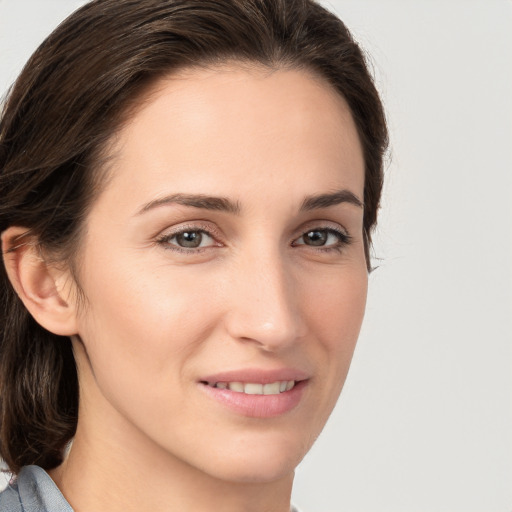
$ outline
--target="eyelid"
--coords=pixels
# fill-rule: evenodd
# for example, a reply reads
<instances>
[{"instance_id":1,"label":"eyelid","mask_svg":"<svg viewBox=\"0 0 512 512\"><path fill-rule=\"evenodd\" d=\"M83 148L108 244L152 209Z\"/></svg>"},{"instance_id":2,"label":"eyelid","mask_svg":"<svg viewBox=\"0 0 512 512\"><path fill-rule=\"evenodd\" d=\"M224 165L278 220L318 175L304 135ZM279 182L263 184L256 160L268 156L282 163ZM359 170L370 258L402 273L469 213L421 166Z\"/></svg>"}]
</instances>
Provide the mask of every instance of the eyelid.
<instances>
[{"instance_id":1,"label":"eyelid","mask_svg":"<svg viewBox=\"0 0 512 512\"><path fill-rule=\"evenodd\" d=\"M324 219L318 219L309 221L300 226L297 231L299 237L306 233L310 231L317 230L329 230L337 232L345 236L349 237L350 235L349 231L342 225L339 222L331 221Z\"/></svg>"},{"instance_id":2,"label":"eyelid","mask_svg":"<svg viewBox=\"0 0 512 512\"><path fill-rule=\"evenodd\" d=\"M214 226L210 223L205 221L191 221L181 223L170 228L163 230L159 236L163 236L168 237L188 231L201 231L205 232L211 236L221 238L222 236L219 229Z\"/></svg>"}]
</instances>

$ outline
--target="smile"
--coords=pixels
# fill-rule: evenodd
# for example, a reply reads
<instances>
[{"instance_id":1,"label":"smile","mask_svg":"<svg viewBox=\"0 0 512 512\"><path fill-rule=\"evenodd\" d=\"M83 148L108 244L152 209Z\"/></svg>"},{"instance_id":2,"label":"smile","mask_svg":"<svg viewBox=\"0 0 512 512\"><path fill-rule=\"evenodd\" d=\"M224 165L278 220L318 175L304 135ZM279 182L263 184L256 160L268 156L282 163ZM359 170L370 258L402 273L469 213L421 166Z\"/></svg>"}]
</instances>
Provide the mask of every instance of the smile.
<instances>
[{"instance_id":1,"label":"smile","mask_svg":"<svg viewBox=\"0 0 512 512\"><path fill-rule=\"evenodd\" d=\"M226 389L234 392L247 394L250 395L277 395L289 391L294 388L296 382L292 380L287 381L278 381L263 384L259 383L227 382L205 383L211 387L219 389Z\"/></svg>"},{"instance_id":2,"label":"smile","mask_svg":"<svg viewBox=\"0 0 512 512\"><path fill-rule=\"evenodd\" d=\"M230 379L225 376L199 381L200 388L207 397L233 413L251 418L270 418L289 413L299 405L305 390L309 385L309 379L284 380L283 378L276 380L269 378L262 378L257 382L254 375L252 379L241 380L239 375L237 380Z\"/></svg>"}]
</instances>

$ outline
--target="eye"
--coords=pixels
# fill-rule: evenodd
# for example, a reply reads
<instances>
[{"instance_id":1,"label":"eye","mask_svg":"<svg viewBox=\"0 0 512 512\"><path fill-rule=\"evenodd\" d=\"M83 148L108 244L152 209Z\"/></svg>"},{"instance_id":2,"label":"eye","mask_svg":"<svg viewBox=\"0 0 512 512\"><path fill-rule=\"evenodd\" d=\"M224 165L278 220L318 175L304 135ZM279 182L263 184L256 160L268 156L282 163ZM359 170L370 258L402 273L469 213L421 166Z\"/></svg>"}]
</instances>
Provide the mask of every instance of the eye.
<instances>
[{"instance_id":1,"label":"eye","mask_svg":"<svg viewBox=\"0 0 512 512\"><path fill-rule=\"evenodd\" d=\"M305 245L322 248L325 250L335 249L339 249L350 242L350 236L347 234L332 228L317 228L309 230L300 237L294 241L293 245Z\"/></svg>"},{"instance_id":2,"label":"eye","mask_svg":"<svg viewBox=\"0 0 512 512\"><path fill-rule=\"evenodd\" d=\"M206 231L202 229L184 229L184 230L170 234L165 235L158 239L158 243L163 244L167 248L180 251L181 250L187 251L187 250L207 248L208 247L218 245L211 235Z\"/></svg>"}]
</instances>

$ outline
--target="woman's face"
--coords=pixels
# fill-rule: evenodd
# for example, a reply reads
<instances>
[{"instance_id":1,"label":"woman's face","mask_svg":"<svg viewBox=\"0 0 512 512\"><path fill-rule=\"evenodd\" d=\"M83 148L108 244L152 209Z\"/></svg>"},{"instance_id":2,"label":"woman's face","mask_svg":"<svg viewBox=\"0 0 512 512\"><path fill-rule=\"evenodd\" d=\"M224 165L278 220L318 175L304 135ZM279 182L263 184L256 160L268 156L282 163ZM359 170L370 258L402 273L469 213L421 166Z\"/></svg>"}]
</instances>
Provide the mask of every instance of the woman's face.
<instances>
[{"instance_id":1,"label":"woman's face","mask_svg":"<svg viewBox=\"0 0 512 512\"><path fill-rule=\"evenodd\" d=\"M90 428L89 435L108 436L110 445L129 446L141 460L150 452L153 461L179 461L209 475L228 480L251 482L268 481L290 475L321 431L341 391L362 321L367 289L367 273L362 236L364 169L362 152L352 117L344 100L326 84L304 71L233 67L189 70L161 81L115 139L110 179L89 212L79 266L80 284L87 300L78 317L78 336L74 341L81 382L80 428Z\"/></svg>"}]
</instances>

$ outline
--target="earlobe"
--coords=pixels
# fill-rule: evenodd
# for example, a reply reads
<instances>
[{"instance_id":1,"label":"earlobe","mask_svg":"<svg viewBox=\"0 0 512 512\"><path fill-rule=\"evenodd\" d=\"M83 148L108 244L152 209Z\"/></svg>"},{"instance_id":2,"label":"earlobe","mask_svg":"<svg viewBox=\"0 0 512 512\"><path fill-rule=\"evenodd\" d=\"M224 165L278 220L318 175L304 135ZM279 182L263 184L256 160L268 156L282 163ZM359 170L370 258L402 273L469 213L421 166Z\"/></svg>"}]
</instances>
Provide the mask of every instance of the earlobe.
<instances>
[{"instance_id":1,"label":"earlobe","mask_svg":"<svg viewBox=\"0 0 512 512\"><path fill-rule=\"evenodd\" d=\"M76 317L76 306L69 289L64 283L70 283L71 277L67 271L59 270L47 263L42 255L39 247L34 238L26 235L27 229L20 227L10 227L1 234L3 260L9 279L18 295L29 312L42 327L55 334L65 336L70 336L77 333Z\"/></svg>"}]
</instances>

